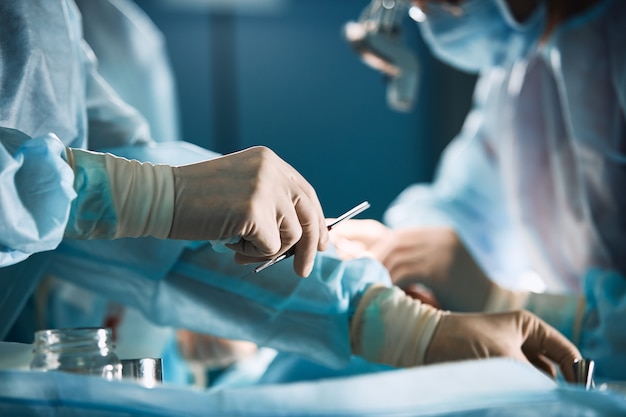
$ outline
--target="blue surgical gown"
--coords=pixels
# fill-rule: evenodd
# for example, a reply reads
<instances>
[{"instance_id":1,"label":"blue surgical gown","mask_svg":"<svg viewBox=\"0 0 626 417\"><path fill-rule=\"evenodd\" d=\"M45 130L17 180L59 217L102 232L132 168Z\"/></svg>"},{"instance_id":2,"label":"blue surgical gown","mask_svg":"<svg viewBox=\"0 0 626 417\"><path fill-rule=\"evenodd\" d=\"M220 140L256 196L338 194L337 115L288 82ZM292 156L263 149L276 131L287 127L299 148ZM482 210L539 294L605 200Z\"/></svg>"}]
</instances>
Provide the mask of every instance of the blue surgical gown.
<instances>
[{"instance_id":1,"label":"blue surgical gown","mask_svg":"<svg viewBox=\"0 0 626 417\"><path fill-rule=\"evenodd\" d=\"M45 268L51 250L55 249L62 240L71 205L76 195L73 186L74 174L63 158L65 146L95 149L107 146L120 146L150 142L149 130L145 121L136 110L124 103L97 73L93 53L83 41L79 13L72 1L3 2L0 6L0 25L2 29L0 71L0 182L0 280L2 291L0 298L0 338L5 335Z\"/></svg>"},{"instance_id":2,"label":"blue surgical gown","mask_svg":"<svg viewBox=\"0 0 626 417\"><path fill-rule=\"evenodd\" d=\"M250 340L259 344L304 355L328 366L340 367L350 362L351 351L348 328L349 319L364 289L373 282L390 285L390 278L381 264L367 259L343 263L330 254L319 254L312 275L304 280L295 275L290 260L255 275L250 266L234 265L231 253L215 253L210 245L148 238L82 241L63 238L71 204L76 195L72 185L73 173L63 158L65 146L98 150L114 148L140 159L152 160L154 145L147 122L135 109L124 102L98 73L94 53L83 40L79 11L70 0L34 0L26 2L0 2L0 86L0 185L0 340L4 337L42 275L50 274L96 292L105 298L135 307L155 323L180 327L229 338ZM166 156L173 163L181 163L188 156L186 144L174 142Z\"/></svg>"},{"instance_id":3,"label":"blue surgical gown","mask_svg":"<svg viewBox=\"0 0 626 417\"><path fill-rule=\"evenodd\" d=\"M599 376L626 380L626 218L626 106L626 4L620 1L604 0L582 14L562 23L537 50L505 67L492 68L481 73L475 90L474 105L461 131L444 152L433 185L413 185L402 192L385 213L385 222L392 227L439 224L452 226L490 276L503 285L514 288L538 289L556 293L585 294L587 301L580 344L583 354L597 360ZM533 280L520 281L529 276L540 277L545 287L540 289Z\"/></svg>"}]
</instances>

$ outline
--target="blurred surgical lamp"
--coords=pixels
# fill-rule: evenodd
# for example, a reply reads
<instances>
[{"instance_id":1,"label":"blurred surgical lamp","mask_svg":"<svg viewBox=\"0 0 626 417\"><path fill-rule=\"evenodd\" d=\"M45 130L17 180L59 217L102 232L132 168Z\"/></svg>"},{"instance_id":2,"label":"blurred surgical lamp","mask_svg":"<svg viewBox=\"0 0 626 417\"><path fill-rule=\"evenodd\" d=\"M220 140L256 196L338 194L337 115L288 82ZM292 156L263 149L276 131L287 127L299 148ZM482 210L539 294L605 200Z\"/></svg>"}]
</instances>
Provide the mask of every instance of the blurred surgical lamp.
<instances>
[{"instance_id":1,"label":"blurred surgical lamp","mask_svg":"<svg viewBox=\"0 0 626 417\"><path fill-rule=\"evenodd\" d=\"M344 28L344 35L366 64L382 72L387 78L387 100L390 107L395 110L402 111L410 111L414 103L417 91L418 77L418 64L414 53L402 43L401 24L407 14L417 21L423 20L424 14L415 6L411 7L411 0L372 0L370 4L364 9L358 22L348 22Z\"/></svg>"}]
</instances>

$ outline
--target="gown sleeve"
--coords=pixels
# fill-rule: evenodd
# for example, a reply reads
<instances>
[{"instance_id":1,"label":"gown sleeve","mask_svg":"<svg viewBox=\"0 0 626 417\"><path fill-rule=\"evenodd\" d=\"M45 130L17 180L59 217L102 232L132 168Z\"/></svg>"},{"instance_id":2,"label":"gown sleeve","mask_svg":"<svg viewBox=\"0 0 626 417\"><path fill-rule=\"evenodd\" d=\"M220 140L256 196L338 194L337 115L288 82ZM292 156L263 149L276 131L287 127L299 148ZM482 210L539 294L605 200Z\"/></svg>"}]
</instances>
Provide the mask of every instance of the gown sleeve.
<instances>
[{"instance_id":1,"label":"gown sleeve","mask_svg":"<svg viewBox=\"0 0 626 417\"><path fill-rule=\"evenodd\" d=\"M0 7L0 25L3 29L0 39L0 88L2 93L0 111L0 268L26 260L32 254L55 249L62 240L76 193L73 188L74 174L65 160L65 147L98 149L98 148L150 142L150 133L146 122L136 110L123 102L98 74L95 56L81 37L79 12L70 2L46 2L40 9L28 3L3 3ZM60 22L49 27L40 22Z\"/></svg>"},{"instance_id":2,"label":"gown sleeve","mask_svg":"<svg viewBox=\"0 0 626 417\"><path fill-rule=\"evenodd\" d=\"M55 249L61 242L69 215L71 203L76 196L73 186L74 173L64 158L66 146L53 134L32 138L19 131L0 126L0 267L9 266L24 260L34 253Z\"/></svg>"}]
</instances>

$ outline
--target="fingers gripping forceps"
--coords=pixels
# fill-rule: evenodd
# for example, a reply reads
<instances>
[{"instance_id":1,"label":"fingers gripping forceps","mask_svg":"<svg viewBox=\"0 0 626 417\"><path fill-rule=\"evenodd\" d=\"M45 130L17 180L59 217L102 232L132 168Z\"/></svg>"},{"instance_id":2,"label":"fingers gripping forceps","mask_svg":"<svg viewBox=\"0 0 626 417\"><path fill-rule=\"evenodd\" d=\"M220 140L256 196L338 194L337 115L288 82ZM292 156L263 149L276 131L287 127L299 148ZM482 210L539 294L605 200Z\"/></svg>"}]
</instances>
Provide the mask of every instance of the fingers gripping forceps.
<instances>
[{"instance_id":1,"label":"fingers gripping forceps","mask_svg":"<svg viewBox=\"0 0 626 417\"><path fill-rule=\"evenodd\" d=\"M369 208L370 204L366 201L365 201L338 217L334 221L327 225L328 231L332 230L336 225L343 221L351 218L359 214ZM254 273L258 273L265 269L294 255L295 253L295 247L296 246L292 247L284 253L260 265L254 269Z\"/></svg>"}]
</instances>

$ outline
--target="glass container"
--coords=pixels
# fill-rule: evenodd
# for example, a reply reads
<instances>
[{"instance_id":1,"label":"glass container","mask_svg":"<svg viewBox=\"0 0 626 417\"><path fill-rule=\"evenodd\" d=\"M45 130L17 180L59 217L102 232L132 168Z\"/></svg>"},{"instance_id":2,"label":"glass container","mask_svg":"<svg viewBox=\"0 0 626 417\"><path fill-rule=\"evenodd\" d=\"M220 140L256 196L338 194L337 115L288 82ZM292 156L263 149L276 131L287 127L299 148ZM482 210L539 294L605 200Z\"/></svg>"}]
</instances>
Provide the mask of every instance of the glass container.
<instances>
[{"instance_id":1,"label":"glass container","mask_svg":"<svg viewBox=\"0 0 626 417\"><path fill-rule=\"evenodd\" d=\"M114 351L111 330L106 328L72 328L68 329L53 329L37 331L34 338L34 356L30 366L31 370L50 371L56 371L99 376L108 380L120 380L122 376L122 366L120 360Z\"/></svg>"}]
</instances>

